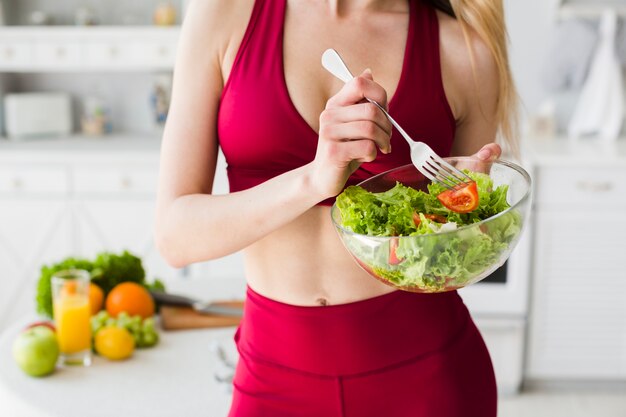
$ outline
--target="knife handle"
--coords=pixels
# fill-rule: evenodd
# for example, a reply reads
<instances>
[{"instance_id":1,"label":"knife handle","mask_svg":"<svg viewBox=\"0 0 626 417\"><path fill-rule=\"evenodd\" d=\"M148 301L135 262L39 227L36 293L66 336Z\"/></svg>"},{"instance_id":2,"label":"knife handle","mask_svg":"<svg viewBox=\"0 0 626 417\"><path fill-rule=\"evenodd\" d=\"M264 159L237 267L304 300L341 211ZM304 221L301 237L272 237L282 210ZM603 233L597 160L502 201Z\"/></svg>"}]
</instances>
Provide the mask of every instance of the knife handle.
<instances>
[{"instance_id":1,"label":"knife handle","mask_svg":"<svg viewBox=\"0 0 626 417\"><path fill-rule=\"evenodd\" d=\"M155 302L158 304L189 307L193 306L197 301L191 298L179 295L169 294L165 292L157 291L150 291L151 294Z\"/></svg>"}]
</instances>

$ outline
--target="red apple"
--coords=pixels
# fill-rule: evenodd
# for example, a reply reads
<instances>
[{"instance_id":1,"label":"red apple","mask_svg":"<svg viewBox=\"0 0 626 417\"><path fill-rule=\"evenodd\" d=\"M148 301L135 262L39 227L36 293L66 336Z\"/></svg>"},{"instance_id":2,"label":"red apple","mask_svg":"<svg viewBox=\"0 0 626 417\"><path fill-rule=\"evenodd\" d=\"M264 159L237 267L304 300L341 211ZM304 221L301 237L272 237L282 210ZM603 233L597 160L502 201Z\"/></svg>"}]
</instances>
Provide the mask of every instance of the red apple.
<instances>
[{"instance_id":1,"label":"red apple","mask_svg":"<svg viewBox=\"0 0 626 417\"><path fill-rule=\"evenodd\" d=\"M38 321L40 322L35 322L31 324L24 328L24 330L27 330L34 327L39 326L43 326L47 327L53 331L54 332L56 332L56 329L53 323L49 321Z\"/></svg>"}]
</instances>

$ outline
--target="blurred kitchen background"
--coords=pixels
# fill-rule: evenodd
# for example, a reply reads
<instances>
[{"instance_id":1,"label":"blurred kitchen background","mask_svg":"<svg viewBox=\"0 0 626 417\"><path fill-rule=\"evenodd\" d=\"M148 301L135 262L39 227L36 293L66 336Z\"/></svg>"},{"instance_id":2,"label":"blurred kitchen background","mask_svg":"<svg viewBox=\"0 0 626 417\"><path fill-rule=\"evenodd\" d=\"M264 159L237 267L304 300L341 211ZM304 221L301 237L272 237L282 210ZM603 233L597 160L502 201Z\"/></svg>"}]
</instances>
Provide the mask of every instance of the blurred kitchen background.
<instances>
[{"instance_id":1,"label":"blurred kitchen background","mask_svg":"<svg viewBox=\"0 0 626 417\"><path fill-rule=\"evenodd\" d=\"M488 280L461 291L491 349L502 399L499 411L501 416L626 416L626 143L623 125L625 111L623 74L626 61L626 0L505 0L511 43L512 66L522 100L522 160L534 179L533 223L509 262ZM0 0L0 333L35 312L34 292L41 266L70 256L91 257L102 251L122 252L125 248L142 258L148 277L162 279L171 290L207 299L242 298L245 285L240 254L178 270L169 267L160 257L153 243L152 230L160 138L169 102L177 41L186 4L184 0ZM216 417L224 414L229 402L229 389L222 387L199 399ZM204 362L225 362L220 350L207 348L207 355L198 359L199 370ZM223 159L215 183L215 193L228 192ZM231 330L219 334L220 343L229 344ZM207 383L216 384L223 378L206 375ZM0 374L0 400L4 385Z\"/></svg>"}]
</instances>

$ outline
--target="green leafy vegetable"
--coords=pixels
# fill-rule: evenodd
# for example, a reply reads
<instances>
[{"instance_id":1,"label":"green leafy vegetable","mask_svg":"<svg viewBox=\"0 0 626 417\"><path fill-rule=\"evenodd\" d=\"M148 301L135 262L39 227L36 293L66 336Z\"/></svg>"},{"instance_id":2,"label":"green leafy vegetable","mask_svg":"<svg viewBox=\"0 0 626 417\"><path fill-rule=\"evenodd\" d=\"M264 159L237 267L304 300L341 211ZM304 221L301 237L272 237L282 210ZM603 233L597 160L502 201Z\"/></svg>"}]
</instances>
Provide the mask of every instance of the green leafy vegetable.
<instances>
[{"instance_id":1,"label":"green leafy vegetable","mask_svg":"<svg viewBox=\"0 0 626 417\"><path fill-rule=\"evenodd\" d=\"M53 265L47 266L46 265L42 266L39 280L37 286L36 302L37 308L37 312L42 315L51 318L53 310L52 305L52 298L51 277L57 272L69 269L82 269L90 272L93 268L93 263L85 259L69 258Z\"/></svg>"},{"instance_id":2,"label":"green leafy vegetable","mask_svg":"<svg viewBox=\"0 0 626 417\"><path fill-rule=\"evenodd\" d=\"M429 184L427 192L411 188L398 183L390 190L380 193L371 193L358 186L348 187L337 199L336 203L341 215L342 225L347 230L363 235L387 237L392 236L409 236L399 239L397 248L390 248L389 239L381 240L379 245L372 245L371 241L350 237L343 241L359 261L378 276L398 286L433 292L469 284L482 273L500 264L521 231L521 215L514 209L483 224L456 230L461 227L476 224L510 208L506 198L509 186L503 185L493 189L493 182L488 175L466 171L476 183L479 196L479 207L470 213L461 214L451 211L442 205L435 197L445 189L437 184ZM429 219L425 214L435 214L446 218L448 223L442 224ZM389 264L390 250L395 251L394 258L401 261ZM456 233L444 233L455 229Z\"/></svg>"},{"instance_id":3,"label":"green leafy vegetable","mask_svg":"<svg viewBox=\"0 0 626 417\"><path fill-rule=\"evenodd\" d=\"M119 255L107 252L100 253L96 258L94 262L94 268L91 273L91 281L101 287L106 295L113 287L122 282L129 281L144 284L145 272L140 258L133 255L127 251Z\"/></svg>"},{"instance_id":4,"label":"green leafy vegetable","mask_svg":"<svg viewBox=\"0 0 626 417\"><path fill-rule=\"evenodd\" d=\"M105 252L99 253L93 261L84 259L68 258L55 264L42 266L37 288L36 303L38 313L51 318L53 314L52 301L51 278L57 272L68 269L82 269L91 273L91 281L101 287L105 295L119 283L128 281L138 283L150 288L165 290L163 282L157 279L148 284L145 279L145 273L141 259L127 251L120 254Z\"/></svg>"}]
</instances>

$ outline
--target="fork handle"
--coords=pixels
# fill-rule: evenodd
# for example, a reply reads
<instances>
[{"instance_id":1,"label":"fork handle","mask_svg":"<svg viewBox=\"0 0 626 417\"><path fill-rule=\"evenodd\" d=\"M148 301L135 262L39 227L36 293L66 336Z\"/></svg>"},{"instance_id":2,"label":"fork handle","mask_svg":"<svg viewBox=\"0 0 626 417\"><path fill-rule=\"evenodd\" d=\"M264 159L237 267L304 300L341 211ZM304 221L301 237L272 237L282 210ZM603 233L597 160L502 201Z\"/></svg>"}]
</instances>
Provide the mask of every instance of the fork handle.
<instances>
[{"instance_id":1,"label":"fork handle","mask_svg":"<svg viewBox=\"0 0 626 417\"><path fill-rule=\"evenodd\" d=\"M413 142L414 142L402 128L391 116L379 103L371 99L367 98L366 99L367 101L373 104L379 108L384 114L392 124L401 134L407 141L411 146Z\"/></svg>"},{"instance_id":2,"label":"fork handle","mask_svg":"<svg viewBox=\"0 0 626 417\"><path fill-rule=\"evenodd\" d=\"M346 83L353 79L354 77L338 53L333 49L327 49L322 56L322 63L323 67L336 77ZM365 99L379 108L398 131L407 141L411 147L414 142L402 128L378 102L366 97Z\"/></svg>"}]
</instances>

